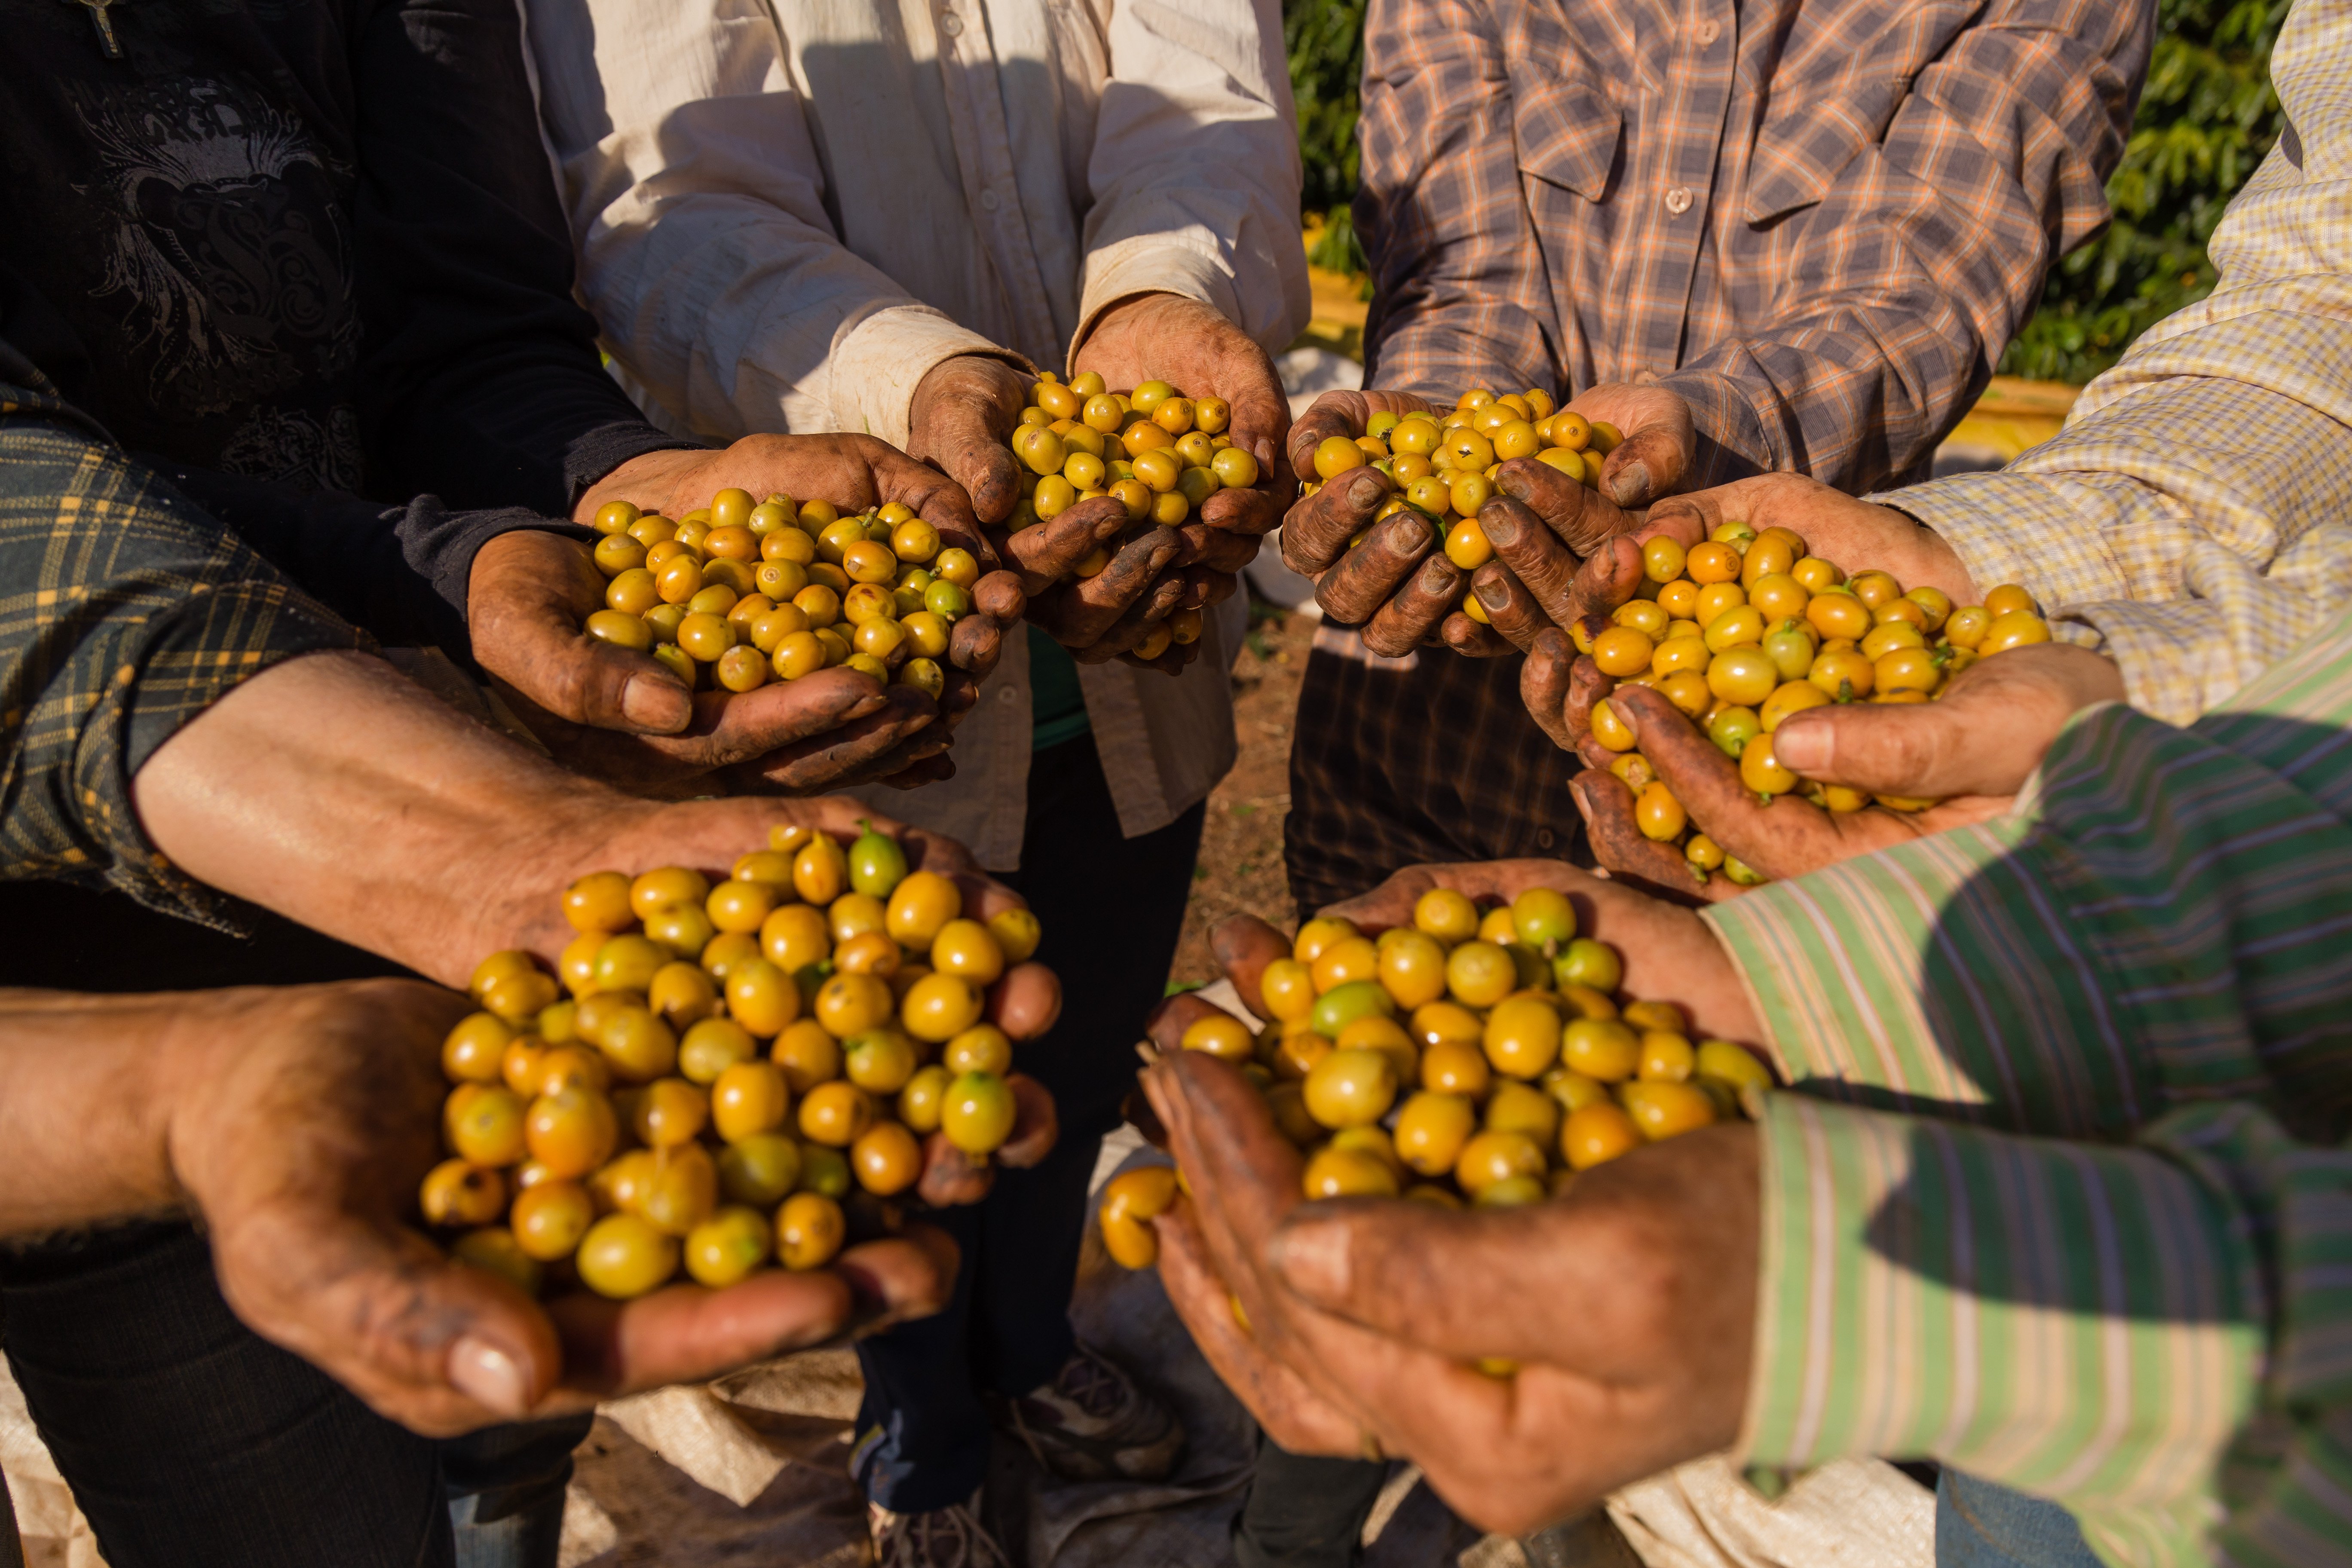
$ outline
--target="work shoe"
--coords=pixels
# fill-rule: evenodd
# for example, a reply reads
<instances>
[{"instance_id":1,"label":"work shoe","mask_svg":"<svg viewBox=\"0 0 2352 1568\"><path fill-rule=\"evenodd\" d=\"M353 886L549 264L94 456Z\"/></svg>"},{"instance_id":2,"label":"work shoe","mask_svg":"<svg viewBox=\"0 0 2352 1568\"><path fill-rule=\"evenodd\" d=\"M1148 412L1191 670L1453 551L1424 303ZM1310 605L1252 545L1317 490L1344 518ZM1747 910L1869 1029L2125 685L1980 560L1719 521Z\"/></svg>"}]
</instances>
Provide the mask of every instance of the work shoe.
<instances>
[{"instance_id":1,"label":"work shoe","mask_svg":"<svg viewBox=\"0 0 2352 1568\"><path fill-rule=\"evenodd\" d=\"M1011 1559L983 1524L980 1510L982 1492L977 1489L967 1501L946 1508L913 1513L898 1513L869 1501L869 1526L876 1568L1011 1568Z\"/></svg>"},{"instance_id":2,"label":"work shoe","mask_svg":"<svg viewBox=\"0 0 2352 1568\"><path fill-rule=\"evenodd\" d=\"M1123 1370L1081 1343L1053 1379L1020 1397L1003 1402L1002 1420L1023 1439L1043 1468L1063 1480L1164 1481L1174 1470L1184 1447L1185 1433L1174 1412L1139 1387Z\"/></svg>"}]
</instances>

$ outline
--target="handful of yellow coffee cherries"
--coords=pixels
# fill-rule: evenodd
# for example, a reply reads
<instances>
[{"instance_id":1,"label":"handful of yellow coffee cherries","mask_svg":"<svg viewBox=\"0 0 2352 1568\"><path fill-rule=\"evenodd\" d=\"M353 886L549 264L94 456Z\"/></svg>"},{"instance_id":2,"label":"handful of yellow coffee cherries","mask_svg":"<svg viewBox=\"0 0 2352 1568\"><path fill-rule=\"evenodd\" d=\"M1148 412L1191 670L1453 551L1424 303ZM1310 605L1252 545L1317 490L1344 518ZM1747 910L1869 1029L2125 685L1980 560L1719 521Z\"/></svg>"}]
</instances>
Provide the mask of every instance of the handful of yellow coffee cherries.
<instances>
[{"instance_id":1,"label":"handful of yellow coffee cherries","mask_svg":"<svg viewBox=\"0 0 2352 1568\"><path fill-rule=\"evenodd\" d=\"M1231 411L1223 399L1184 397L1168 381L1150 380L1127 392L1108 390L1101 375L1089 371L1063 384L1049 373L1034 383L1009 446L1025 470L1025 492L1009 523L1015 530L1055 517L1078 502L1109 495L1122 502L1134 532L1185 523L1220 489L1249 489L1261 478L1255 455L1233 445L1227 434ZM1193 643L1202 633L1199 609L1177 611L1134 651L1141 658L1158 658L1171 643ZM1106 569L1117 546L1105 544L1079 563L1074 575L1090 578Z\"/></svg>"},{"instance_id":2,"label":"handful of yellow coffee cherries","mask_svg":"<svg viewBox=\"0 0 2352 1568\"><path fill-rule=\"evenodd\" d=\"M1531 456L1587 485L1598 485L1603 458L1622 437L1613 426L1556 409L1550 396L1538 389L1498 396L1486 388L1463 393L1454 410L1440 414L1373 413L1361 437L1331 437L1319 443L1314 456L1315 479L1306 481L1302 493L1311 494L1334 478L1369 465L1383 474L1397 489L1372 519L1374 522L1410 509L1442 526L1446 557L1465 572L1476 571L1495 555L1477 521L1477 511L1496 492L1495 479L1503 462ZM1464 602L1465 612L1483 623L1486 618L1474 595Z\"/></svg>"},{"instance_id":3,"label":"handful of yellow coffee cherries","mask_svg":"<svg viewBox=\"0 0 2352 1568\"><path fill-rule=\"evenodd\" d=\"M1830 811L1919 811L1937 803L1806 781L1776 761L1772 734L1790 714L1832 702L1913 703L1938 698L1950 679L1981 658L2050 640L2050 630L2024 588L2007 584L1991 589L1982 605L1957 607L1935 587L1905 588L1885 571L1864 571L1850 578L1790 530L1729 521L1688 551L1672 539L1652 538L1643 545L1644 582L1602 631L1573 628L1576 646L1618 683L1651 686L1696 722L1738 764L1742 784L1765 802L1794 791ZM1701 882L1715 868L1743 887L1764 879L1702 833L1689 834L1686 810L1636 748L1633 736L1604 698L1591 710L1591 733L1618 757L1611 769L1636 793L1636 824L1653 841L1682 843L1692 872Z\"/></svg>"},{"instance_id":4,"label":"handful of yellow coffee cherries","mask_svg":"<svg viewBox=\"0 0 2352 1568\"><path fill-rule=\"evenodd\" d=\"M774 494L756 505L748 491L730 488L676 521L623 500L605 504L595 516L594 563L606 578L605 607L587 617L589 635L659 658L692 686L742 693L837 665L940 696L952 625L970 612L981 565L969 551L943 544L936 529L901 503L845 516L833 503Z\"/></svg>"},{"instance_id":5,"label":"handful of yellow coffee cherries","mask_svg":"<svg viewBox=\"0 0 2352 1568\"><path fill-rule=\"evenodd\" d=\"M496 952L478 966L469 990L482 1009L461 1020L444 1042L446 1159L425 1176L419 1199L426 1221L452 1234L452 1253L536 1293L555 1273L616 1300L644 1295L684 1269L706 1287L731 1285L771 1260L797 1270L822 1267L842 1247L847 1226L841 1201L856 1186L882 1199L907 1192L923 1173L923 1138L936 1131L968 1155L984 1157L1006 1142L1015 1121L1011 1040L1044 1028L1059 1005L1055 977L1030 959L1041 932L1027 910L1004 910L985 923L965 917L954 881L908 868L897 841L870 830L847 849L826 835L797 827L772 829L771 848L744 855L717 886L691 868L591 873L564 890L562 911L578 933L550 976L522 951Z\"/></svg>"},{"instance_id":6,"label":"handful of yellow coffee cherries","mask_svg":"<svg viewBox=\"0 0 2352 1568\"><path fill-rule=\"evenodd\" d=\"M1258 984L1272 1019L1257 1031L1225 1013L1202 1017L1186 1028L1181 1045L1236 1063L1262 1089L1281 1131L1308 1156L1303 1175L1307 1197L1401 1196L1451 1206L1531 1204L1563 1190L1576 1174L1640 1146L1742 1114L1747 1095L1769 1087L1771 1077L1757 1057L1728 1040L1693 1040L1681 1011L1669 1003L1618 1000L1622 963L1610 945L1578 935L1574 908L1559 891L1536 888L1484 912L1462 892L1435 889L1418 900L1412 923L1368 938L1344 919L1310 919L1297 931L1291 957L1268 963ZM1156 1262L1157 1240L1148 1223L1174 1199L1175 1172L1151 1166L1125 1172L1108 1184L1097 1210L1108 1251L1129 1268Z\"/></svg>"}]
</instances>

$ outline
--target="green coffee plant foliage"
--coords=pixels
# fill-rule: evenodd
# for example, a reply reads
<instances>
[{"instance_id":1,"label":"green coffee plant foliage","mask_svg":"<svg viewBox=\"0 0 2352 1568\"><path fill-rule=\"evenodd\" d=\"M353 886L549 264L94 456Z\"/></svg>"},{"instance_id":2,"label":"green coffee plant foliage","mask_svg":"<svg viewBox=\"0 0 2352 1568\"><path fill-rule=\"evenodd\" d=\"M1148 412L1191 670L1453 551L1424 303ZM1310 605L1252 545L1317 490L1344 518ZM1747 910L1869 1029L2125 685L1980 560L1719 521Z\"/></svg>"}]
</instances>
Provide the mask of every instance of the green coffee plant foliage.
<instances>
[{"instance_id":1,"label":"green coffee plant foliage","mask_svg":"<svg viewBox=\"0 0 2352 1568\"><path fill-rule=\"evenodd\" d=\"M1285 0L1286 45L1293 84L1305 176L1302 209L1326 214L1328 222L1310 260L1341 272L1362 271L1366 265L1353 232L1349 208L1359 180L1359 155L1356 130L1359 116L1365 0Z\"/></svg>"},{"instance_id":2,"label":"green coffee plant foliage","mask_svg":"<svg viewBox=\"0 0 2352 1568\"><path fill-rule=\"evenodd\" d=\"M2216 279L2206 246L2229 201L2272 148L2284 123L2268 76L2270 52L2289 0L2158 0L2159 28L2147 80L2125 153L2106 188L2115 220L2105 233L2058 263L2041 304L2006 351L2000 368L2009 374L2081 384L2111 365L2138 334L2158 321L2210 292Z\"/></svg>"}]
</instances>

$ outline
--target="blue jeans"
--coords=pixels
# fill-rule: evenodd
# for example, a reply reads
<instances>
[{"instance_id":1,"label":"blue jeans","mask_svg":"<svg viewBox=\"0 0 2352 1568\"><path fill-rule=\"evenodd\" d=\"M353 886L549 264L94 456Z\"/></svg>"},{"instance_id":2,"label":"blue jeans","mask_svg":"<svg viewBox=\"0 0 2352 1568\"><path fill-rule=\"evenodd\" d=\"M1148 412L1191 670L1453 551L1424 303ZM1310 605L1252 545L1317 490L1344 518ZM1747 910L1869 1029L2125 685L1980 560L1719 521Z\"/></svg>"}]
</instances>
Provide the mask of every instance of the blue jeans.
<instances>
[{"instance_id":1,"label":"blue jeans","mask_svg":"<svg viewBox=\"0 0 2352 1568\"><path fill-rule=\"evenodd\" d=\"M1946 1468L1939 1474L1937 1497L1936 1560L1938 1568L2103 1568L2101 1561L2088 1547L2074 1515L2057 1503L1969 1477Z\"/></svg>"},{"instance_id":2,"label":"blue jeans","mask_svg":"<svg viewBox=\"0 0 2352 1568\"><path fill-rule=\"evenodd\" d=\"M1055 1096L1061 1133L1054 1154L1030 1171L1003 1171L982 1205L928 1215L957 1239L962 1264L947 1310L863 1342L858 1350L866 1383L851 1468L868 1498L898 1512L921 1512L963 1502L984 1480L992 1435L983 1392L1017 1396L1051 1379L1075 1349L1066 1312L1085 1227L1087 1187L1102 1137L1115 1127L1138 1067L1132 1049L1148 1011L1161 998L1181 929L1206 810L1198 804L1166 828L1125 840L1090 734L1033 754L1022 868L1006 879L1027 898L1044 927L1038 960L1053 967L1067 989L1057 1026L1016 1051L1016 1068L1040 1079ZM1116 889L1117 916L1105 913L1105 889Z\"/></svg>"}]
</instances>

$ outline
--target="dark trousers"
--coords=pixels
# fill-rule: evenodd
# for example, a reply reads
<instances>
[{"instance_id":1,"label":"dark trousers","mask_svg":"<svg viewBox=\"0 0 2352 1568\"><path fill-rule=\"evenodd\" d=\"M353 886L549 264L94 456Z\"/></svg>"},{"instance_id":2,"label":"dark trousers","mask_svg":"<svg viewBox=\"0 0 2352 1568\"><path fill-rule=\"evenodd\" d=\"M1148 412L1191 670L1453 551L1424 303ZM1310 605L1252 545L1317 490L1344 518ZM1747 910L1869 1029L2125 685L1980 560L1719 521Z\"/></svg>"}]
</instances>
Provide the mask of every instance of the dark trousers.
<instances>
[{"instance_id":1,"label":"dark trousers","mask_svg":"<svg viewBox=\"0 0 2352 1568\"><path fill-rule=\"evenodd\" d=\"M1075 1348L1066 1311L1084 1233L1087 1188L1102 1137L1113 1129L1139 1065L1133 1050L1147 1013L1163 995L1196 861L1205 807L1198 804L1168 826L1133 840L1123 838L1091 735L1036 752L1032 758L1021 868L1008 879L1031 902L1045 933L1037 958L1055 970L1066 990L1061 1020L1044 1038L1016 1047L1016 1068L1040 1079L1056 1097L1061 1135L1055 1152L1036 1168L1002 1172L982 1205L929 1215L956 1237L963 1262L947 1310L864 1342L859 1352L866 1383L852 1468L870 1499L899 1512L920 1512L964 1501L984 1479L992 1429L984 1394L1019 1395L1051 1379Z\"/></svg>"},{"instance_id":2,"label":"dark trousers","mask_svg":"<svg viewBox=\"0 0 2352 1568\"><path fill-rule=\"evenodd\" d=\"M1587 862L1581 824L1566 787L1583 764L1554 745L1528 716L1517 692L1522 658L1479 659L1424 647L1410 672L1318 649L1310 655L1302 680L1289 770L1291 804L1285 824L1285 861L1300 915L1370 889L1397 869L1415 864L1543 857Z\"/></svg>"},{"instance_id":3,"label":"dark trousers","mask_svg":"<svg viewBox=\"0 0 2352 1568\"><path fill-rule=\"evenodd\" d=\"M587 1432L589 1416L496 1428L442 1444L386 1421L309 1363L251 1333L222 1300L202 1236L184 1223L143 1223L0 1252L0 1340L35 1421L113 1568L553 1568L572 1449ZM125 898L48 883L0 885L0 984L119 992L322 981L404 973L385 962L266 915L257 938L242 941L146 910Z\"/></svg>"}]
</instances>

